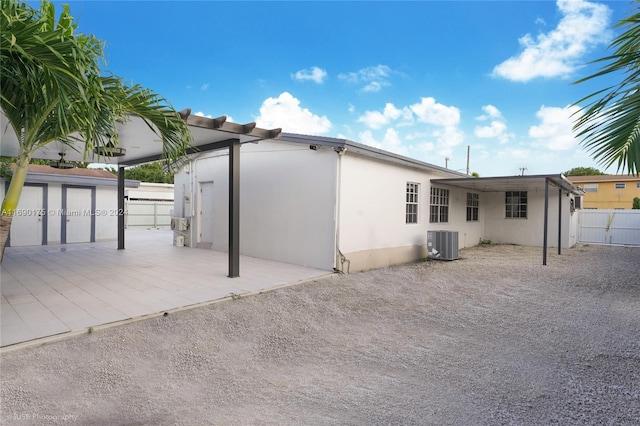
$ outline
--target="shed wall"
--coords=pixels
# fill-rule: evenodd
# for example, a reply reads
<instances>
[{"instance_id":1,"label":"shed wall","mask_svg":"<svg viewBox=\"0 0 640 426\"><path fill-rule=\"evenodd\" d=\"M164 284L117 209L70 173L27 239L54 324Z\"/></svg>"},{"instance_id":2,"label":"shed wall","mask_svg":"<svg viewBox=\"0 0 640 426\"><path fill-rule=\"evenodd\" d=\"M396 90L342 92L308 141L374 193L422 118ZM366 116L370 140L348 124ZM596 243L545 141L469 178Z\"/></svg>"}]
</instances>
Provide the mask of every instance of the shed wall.
<instances>
[{"instance_id":1,"label":"shed wall","mask_svg":"<svg viewBox=\"0 0 640 426\"><path fill-rule=\"evenodd\" d=\"M104 241L117 240L117 187L113 186L96 186L95 238L97 242ZM62 239L62 221L65 220L62 208L62 183L53 183L40 180L35 182L46 186L47 210L46 215L41 218L46 222L47 245L61 244ZM21 237L18 232L11 232L11 245L16 246L24 245L20 242ZM20 205L34 205L27 200L22 198L28 196L24 191L20 201ZM5 189L5 182L3 178L0 182L1 195L4 199ZM88 189L94 186L87 186ZM86 214L92 214L88 211Z\"/></svg>"},{"instance_id":2,"label":"shed wall","mask_svg":"<svg viewBox=\"0 0 640 426\"><path fill-rule=\"evenodd\" d=\"M262 141L257 144L245 144L241 146L240 165L240 253L246 255L329 270L333 270L335 246L335 192L337 154L333 149L320 147L314 152L305 145L268 141ZM175 214L190 218L189 246L203 245L208 237L201 232L209 227L200 215L201 210L211 211L213 231L211 248L222 251L228 251L228 154L226 149L192 160L189 173L184 169L175 177ZM199 195L200 186L213 183L213 196L212 205L204 206Z\"/></svg>"}]
</instances>

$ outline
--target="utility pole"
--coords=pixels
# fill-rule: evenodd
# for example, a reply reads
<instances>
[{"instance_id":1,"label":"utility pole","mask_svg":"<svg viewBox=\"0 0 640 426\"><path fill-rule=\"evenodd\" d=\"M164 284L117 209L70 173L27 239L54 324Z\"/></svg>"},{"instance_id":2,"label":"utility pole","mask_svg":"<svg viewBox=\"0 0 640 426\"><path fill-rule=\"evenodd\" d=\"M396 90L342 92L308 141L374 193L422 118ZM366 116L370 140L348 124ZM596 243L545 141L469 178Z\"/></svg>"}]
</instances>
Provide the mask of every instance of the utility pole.
<instances>
[{"instance_id":1,"label":"utility pole","mask_svg":"<svg viewBox=\"0 0 640 426\"><path fill-rule=\"evenodd\" d=\"M470 173L469 163L470 159L470 145L468 145L467 150L467 157L466 170L466 174L469 175Z\"/></svg>"}]
</instances>

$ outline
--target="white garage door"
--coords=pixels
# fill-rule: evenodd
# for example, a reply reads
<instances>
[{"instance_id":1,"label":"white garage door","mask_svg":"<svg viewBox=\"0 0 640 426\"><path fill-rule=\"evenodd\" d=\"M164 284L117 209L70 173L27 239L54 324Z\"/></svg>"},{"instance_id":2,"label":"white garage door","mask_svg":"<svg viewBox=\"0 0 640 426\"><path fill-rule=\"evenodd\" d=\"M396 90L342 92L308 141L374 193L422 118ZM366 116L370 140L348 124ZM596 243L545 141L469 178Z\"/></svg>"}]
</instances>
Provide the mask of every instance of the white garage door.
<instances>
[{"instance_id":1,"label":"white garage door","mask_svg":"<svg viewBox=\"0 0 640 426\"><path fill-rule=\"evenodd\" d=\"M91 242L92 226L92 198L93 192L91 188L78 188L68 187L66 191L66 243L78 243Z\"/></svg>"},{"instance_id":2,"label":"white garage door","mask_svg":"<svg viewBox=\"0 0 640 426\"><path fill-rule=\"evenodd\" d=\"M43 200L44 192L44 187L40 186L31 186L25 185L22 191L17 209L12 222L10 234L10 245L14 247L39 245L43 245L44 223L45 218L43 214L44 210Z\"/></svg>"}]
</instances>

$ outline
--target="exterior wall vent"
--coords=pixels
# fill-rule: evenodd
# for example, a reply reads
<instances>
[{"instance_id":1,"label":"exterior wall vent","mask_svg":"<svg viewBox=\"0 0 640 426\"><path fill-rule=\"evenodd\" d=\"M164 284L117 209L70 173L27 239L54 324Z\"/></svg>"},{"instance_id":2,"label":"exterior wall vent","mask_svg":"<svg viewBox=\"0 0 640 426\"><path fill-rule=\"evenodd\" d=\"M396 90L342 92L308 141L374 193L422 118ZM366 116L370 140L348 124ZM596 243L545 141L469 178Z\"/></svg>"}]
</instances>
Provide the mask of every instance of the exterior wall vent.
<instances>
[{"instance_id":1,"label":"exterior wall vent","mask_svg":"<svg viewBox=\"0 0 640 426\"><path fill-rule=\"evenodd\" d=\"M458 231L428 231L427 238L428 258L444 260L454 260L458 259Z\"/></svg>"}]
</instances>

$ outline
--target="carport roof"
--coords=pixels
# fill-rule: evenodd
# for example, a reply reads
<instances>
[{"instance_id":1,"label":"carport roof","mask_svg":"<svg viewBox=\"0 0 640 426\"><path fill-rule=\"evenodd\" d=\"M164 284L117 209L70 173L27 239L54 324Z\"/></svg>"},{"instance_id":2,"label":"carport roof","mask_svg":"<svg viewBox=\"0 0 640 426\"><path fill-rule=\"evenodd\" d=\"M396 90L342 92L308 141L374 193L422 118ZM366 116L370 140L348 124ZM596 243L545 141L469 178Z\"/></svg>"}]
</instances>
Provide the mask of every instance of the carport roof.
<instances>
[{"instance_id":1,"label":"carport roof","mask_svg":"<svg viewBox=\"0 0 640 426\"><path fill-rule=\"evenodd\" d=\"M431 179L432 184L441 184L484 192L500 192L525 190L544 189L547 180L556 187L576 195L584 195L584 192L579 188L575 186L562 174L549 175L510 176L498 177L459 178L443 179Z\"/></svg>"},{"instance_id":2,"label":"carport roof","mask_svg":"<svg viewBox=\"0 0 640 426\"><path fill-rule=\"evenodd\" d=\"M163 147L160 138L149 127L141 117L131 115L128 120L118 125L119 147L126 149L126 154L119 157L111 157L99 156L90 152L85 159L82 144L78 143L75 147L64 146L57 142L52 142L35 152L32 158L55 160L60 160L60 152L64 152L66 161L77 161L128 166L158 160L162 158ZM263 139L276 138L280 135L282 129L275 129L269 130L256 127L256 123L241 124L226 122L226 116L212 118L190 115L190 108L179 112L190 128L193 139L193 143L186 153L206 151L228 147L230 139L237 140L241 143L256 142ZM0 156L15 157L19 154L19 146L15 133L9 128L9 124L4 112L0 111Z\"/></svg>"}]
</instances>

